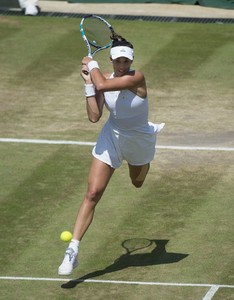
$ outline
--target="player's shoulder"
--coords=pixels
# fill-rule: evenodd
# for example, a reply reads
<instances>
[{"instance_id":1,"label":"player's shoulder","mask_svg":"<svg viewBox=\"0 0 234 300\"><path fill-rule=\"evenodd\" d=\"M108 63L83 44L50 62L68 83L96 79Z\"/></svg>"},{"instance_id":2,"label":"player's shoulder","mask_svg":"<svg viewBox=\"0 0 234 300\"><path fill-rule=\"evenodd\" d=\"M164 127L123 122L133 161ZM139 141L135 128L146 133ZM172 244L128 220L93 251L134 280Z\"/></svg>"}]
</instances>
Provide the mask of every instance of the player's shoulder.
<instances>
[{"instance_id":1,"label":"player's shoulder","mask_svg":"<svg viewBox=\"0 0 234 300\"><path fill-rule=\"evenodd\" d=\"M144 73L142 71L136 70L130 70L129 75L133 76L135 80L140 81L144 81L145 79Z\"/></svg>"},{"instance_id":2,"label":"player's shoulder","mask_svg":"<svg viewBox=\"0 0 234 300\"><path fill-rule=\"evenodd\" d=\"M136 76L144 77L144 73L142 71L138 70L136 70L130 69L129 72L129 74Z\"/></svg>"}]
</instances>

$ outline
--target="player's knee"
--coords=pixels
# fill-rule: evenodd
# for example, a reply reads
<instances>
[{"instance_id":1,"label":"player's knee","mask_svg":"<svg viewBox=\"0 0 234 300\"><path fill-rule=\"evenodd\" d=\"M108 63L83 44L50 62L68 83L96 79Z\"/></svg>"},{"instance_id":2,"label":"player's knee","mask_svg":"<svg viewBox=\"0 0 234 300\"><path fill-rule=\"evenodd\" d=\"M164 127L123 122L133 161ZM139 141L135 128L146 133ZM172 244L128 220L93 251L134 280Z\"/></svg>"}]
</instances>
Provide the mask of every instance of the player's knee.
<instances>
[{"instance_id":1,"label":"player's knee","mask_svg":"<svg viewBox=\"0 0 234 300\"><path fill-rule=\"evenodd\" d=\"M102 192L97 189L93 188L89 188L86 193L86 199L90 202L94 204L95 204L100 200L102 193Z\"/></svg>"},{"instance_id":2,"label":"player's knee","mask_svg":"<svg viewBox=\"0 0 234 300\"><path fill-rule=\"evenodd\" d=\"M137 188L143 187L142 186L144 182L145 181L140 181L132 180L132 184Z\"/></svg>"},{"instance_id":3,"label":"player's knee","mask_svg":"<svg viewBox=\"0 0 234 300\"><path fill-rule=\"evenodd\" d=\"M131 180L133 185L137 188L143 187L142 186L144 182L146 177L149 170L149 164L146 165L142 166L140 170L141 171L137 173L137 174L133 172L131 173L133 174L130 173Z\"/></svg>"}]
</instances>

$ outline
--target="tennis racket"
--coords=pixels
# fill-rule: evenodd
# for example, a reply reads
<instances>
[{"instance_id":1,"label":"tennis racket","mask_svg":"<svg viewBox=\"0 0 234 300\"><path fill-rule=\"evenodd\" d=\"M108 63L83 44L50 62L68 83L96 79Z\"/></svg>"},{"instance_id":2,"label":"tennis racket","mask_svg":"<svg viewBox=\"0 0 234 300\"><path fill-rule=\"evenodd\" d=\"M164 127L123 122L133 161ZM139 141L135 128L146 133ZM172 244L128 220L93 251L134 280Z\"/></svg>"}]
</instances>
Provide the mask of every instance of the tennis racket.
<instances>
[{"instance_id":1,"label":"tennis racket","mask_svg":"<svg viewBox=\"0 0 234 300\"><path fill-rule=\"evenodd\" d=\"M91 14L86 16L81 20L80 25L80 32L83 39L87 47L88 52L88 56L91 58L98 52L105 49L109 48L112 44L112 41L111 36L117 35L116 34L113 28L106 20L99 16L97 15Z\"/></svg>"},{"instance_id":2,"label":"tennis racket","mask_svg":"<svg viewBox=\"0 0 234 300\"><path fill-rule=\"evenodd\" d=\"M147 248L151 246L153 242L153 241L148 239L142 238L134 238L126 240L122 243L122 247L126 250L127 254L130 254L139 250Z\"/></svg>"}]
</instances>

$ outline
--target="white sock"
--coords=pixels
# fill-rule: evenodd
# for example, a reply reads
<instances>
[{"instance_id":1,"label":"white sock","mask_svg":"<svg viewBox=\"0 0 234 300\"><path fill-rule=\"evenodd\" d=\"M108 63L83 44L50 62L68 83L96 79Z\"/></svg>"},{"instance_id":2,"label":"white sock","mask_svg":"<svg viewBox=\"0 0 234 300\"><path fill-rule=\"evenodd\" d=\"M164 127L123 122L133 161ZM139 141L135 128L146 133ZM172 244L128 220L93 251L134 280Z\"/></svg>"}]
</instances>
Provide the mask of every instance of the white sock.
<instances>
[{"instance_id":1,"label":"white sock","mask_svg":"<svg viewBox=\"0 0 234 300\"><path fill-rule=\"evenodd\" d=\"M78 254L79 247L80 241L75 239L72 239L68 247L68 248L72 248L75 252L76 253Z\"/></svg>"}]
</instances>

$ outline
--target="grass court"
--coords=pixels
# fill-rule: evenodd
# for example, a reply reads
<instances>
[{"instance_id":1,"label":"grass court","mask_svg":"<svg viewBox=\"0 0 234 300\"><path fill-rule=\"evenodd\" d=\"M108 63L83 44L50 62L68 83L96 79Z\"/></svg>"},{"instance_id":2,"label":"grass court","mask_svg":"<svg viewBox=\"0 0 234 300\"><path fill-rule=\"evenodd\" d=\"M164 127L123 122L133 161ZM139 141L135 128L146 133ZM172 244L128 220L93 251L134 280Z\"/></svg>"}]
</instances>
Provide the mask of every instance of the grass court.
<instances>
[{"instance_id":1,"label":"grass court","mask_svg":"<svg viewBox=\"0 0 234 300\"><path fill-rule=\"evenodd\" d=\"M233 110L234 44L233 25L215 24L157 23L153 22L110 20L116 31L132 42L135 48L135 59L133 67L144 72L147 78L151 121L157 123L165 122L166 126L158 136L158 149L143 189L136 189L131 185L126 164L116 171L101 201L98 205L93 223L81 243L78 268L68 278L57 276L57 269L62 260L66 244L59 240L60 233L65 230L72 230L78 207L85 192L92 147L88 142L95 142L99 132L107 117L107 112L98 124L90 124L86 116L83 83L79 75L82 58L87 52L79 34L79 19L47 17L0 16L0 150L1 162L0 216L1 232L0 279L1 299L71 299L202 300L234 300L233 257L233 236L234 221L233 217L234 173ZM121 243L130 239L139 242L145 238L153 241L150 246L126 256ZM111 70L108 50L95 56L102 70ZM24 142L20 144L21 139L59 141L79 141L84 144L57 144ZM19 139L6 142L6 138Z\"/></svg>"}]
</instances>

